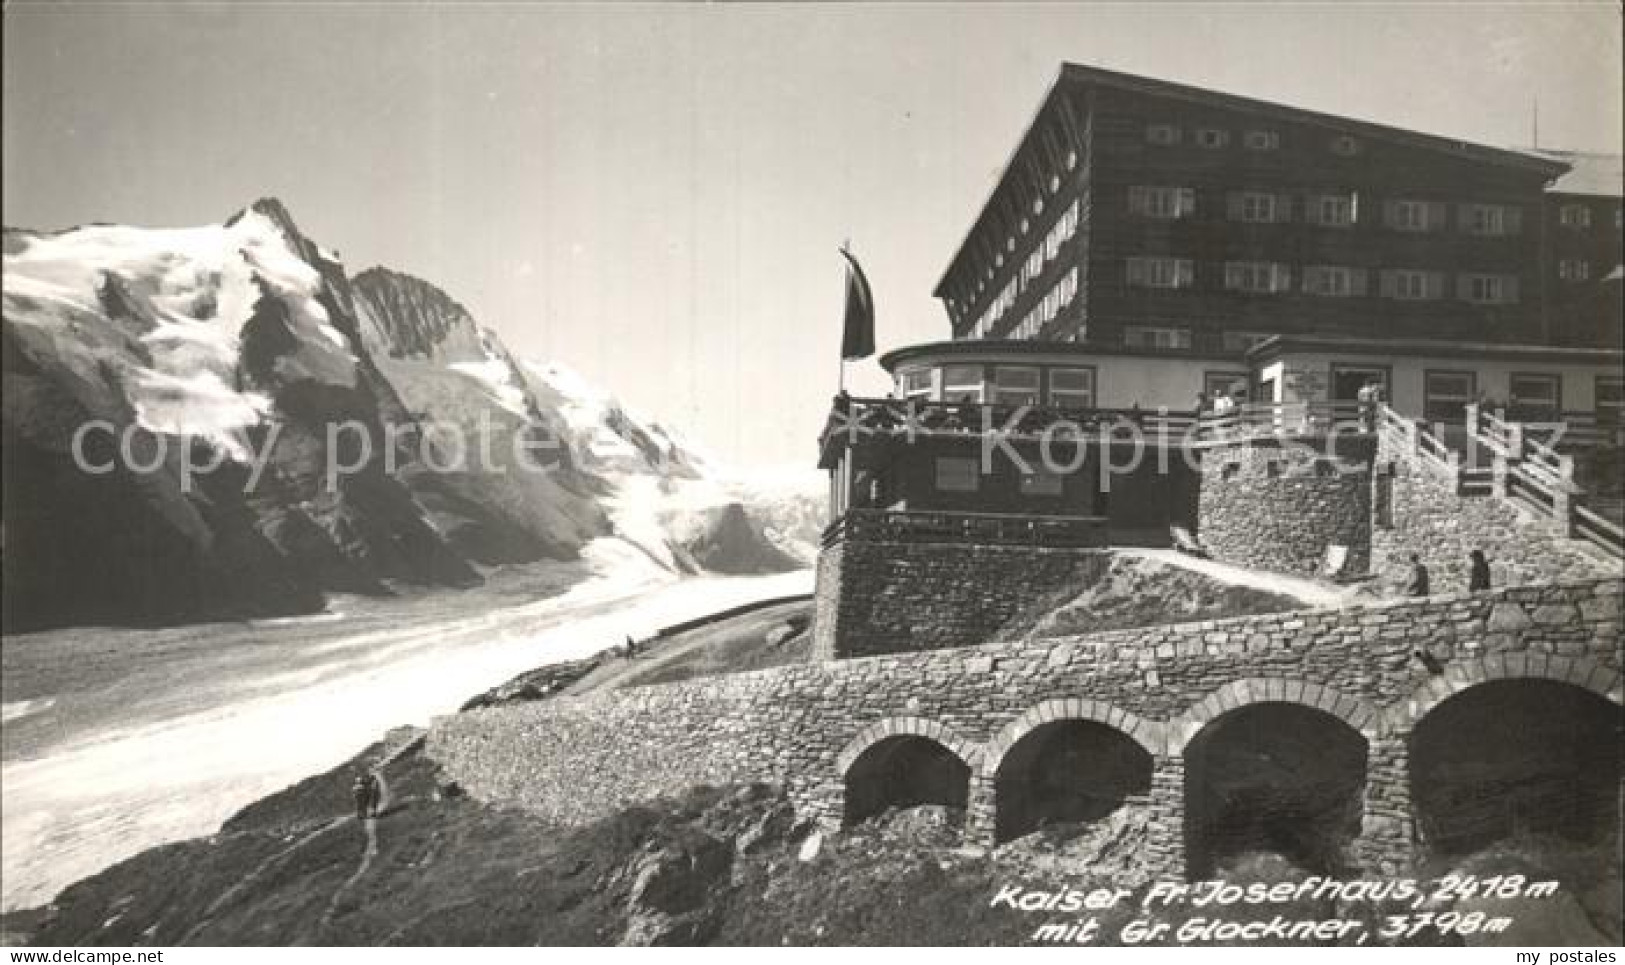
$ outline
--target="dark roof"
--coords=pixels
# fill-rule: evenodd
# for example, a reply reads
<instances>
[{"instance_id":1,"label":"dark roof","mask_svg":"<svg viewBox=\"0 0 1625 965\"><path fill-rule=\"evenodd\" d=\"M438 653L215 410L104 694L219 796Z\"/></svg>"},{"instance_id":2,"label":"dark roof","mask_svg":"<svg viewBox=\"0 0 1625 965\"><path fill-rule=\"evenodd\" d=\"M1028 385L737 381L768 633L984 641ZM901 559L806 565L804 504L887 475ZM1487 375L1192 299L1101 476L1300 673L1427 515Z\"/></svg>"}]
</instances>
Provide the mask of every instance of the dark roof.
<instances>
[{"instance_id":1,"label":"dark roof","mask_svg":"<svg viewBox=\"0 0 1625 965\"><path fill-rule=\"evenodd\" d=\"M1315 124L1420 148L1447 152L1469 160L1528 169L1550 180L1569 170L1569 162L1547 155L1501 148L1230 94L1203 88L1067 62L1062 64L1061 70L1004 166L996 184L948 263L932 294L942 298L948 278L959 263L969 241L990 216L995 199L1042 118L1066 87L1083 88L1091 84L1279 118L1284 121Z\"/></svg>"},{"instance_id":2,"label":"dark roof","mask_svg":"<svg viewBox=\"0 0 1625 965\"><path fill-rule=\"evenodd\" d=\"M1336 351L1378 355L1403 355L1466 358L1498 358L1534 362L1618 365L1625 357L1625 351L1615 348L1589 348L1508 343L1468 342L1440 339L1378 339L1349 336L1297 335L1276 335L1255 344L1245 353L1248 361L1256 361L1293 351Z\"/></svg>"},{"instance_id":3,"label":"dark roof","mask_svg":"<svg viewBox=\"0 0 1625 965\"><path fill-rule=\"evenodd\" d=\"M890 374L898 365L920 357L1024 356L1032 358L1034 362L1042 362L1045 357L1068 359L1123 356L1168 359L1187 358L1241 362L1241 352L1209 352L1153 350L1119 346L1108 346L1085 343L1033 340L962 339L913 344L896 348L880 355L879 362Z\"/></svg>"}]
</instances>

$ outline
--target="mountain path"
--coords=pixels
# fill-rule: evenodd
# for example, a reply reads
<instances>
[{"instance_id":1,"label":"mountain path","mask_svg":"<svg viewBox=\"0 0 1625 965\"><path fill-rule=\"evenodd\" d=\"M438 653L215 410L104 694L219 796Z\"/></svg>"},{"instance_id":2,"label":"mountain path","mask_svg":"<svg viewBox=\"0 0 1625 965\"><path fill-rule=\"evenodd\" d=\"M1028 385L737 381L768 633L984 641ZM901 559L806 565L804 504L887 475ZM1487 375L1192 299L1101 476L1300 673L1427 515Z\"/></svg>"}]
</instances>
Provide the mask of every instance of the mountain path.
<instances>
[{"instance_id":1,"label":"mountain path","mask_svg":"<svg viewBox=\"0 0 1625 965\"><path fill-rule=\"evenodd\" d=\"M1360 587L1334 585L1316 580L1260 571L1208 559L1201 559L1173 550L1138 548L1119 550L1120 555L1143 558L1205 575L1222 582L1293 597L1314 607L1335 608L1351 605L1360 591Z\"/></svg>"},{"instance_id":2,"label":"mountain path","mask_svg":"<svg viewBox=\"0 0 1625 965\"><path fill-rule=\"evenodd\" d=\"M329 926L338 913L341 901L370 870L379 850L379 839L377 826L378 816L387 812L394 798L385 772L390 765L409 752L421 746L424 738L420 736L405 743L400 747L389 753L372 769L379 785L379 800L372 815L361 820L366 844L355 871L334 891L320 921L318 931Z\"/></svg>"},{"instance_id":3,"label":"mountain path","mask_svg":"<svg viewBox=\"0 0 1625 965\"><path fill-rule=\"evenodd\" d=\"M199 933L211 924L218 913L240 894L274 868L312 840L340 826L347 820L347 816L340 816L327 821L286 847L275 852L263 860L211 903L197 922L176 941L176 945L186 945Z\"/></svg>"}]
</instances>

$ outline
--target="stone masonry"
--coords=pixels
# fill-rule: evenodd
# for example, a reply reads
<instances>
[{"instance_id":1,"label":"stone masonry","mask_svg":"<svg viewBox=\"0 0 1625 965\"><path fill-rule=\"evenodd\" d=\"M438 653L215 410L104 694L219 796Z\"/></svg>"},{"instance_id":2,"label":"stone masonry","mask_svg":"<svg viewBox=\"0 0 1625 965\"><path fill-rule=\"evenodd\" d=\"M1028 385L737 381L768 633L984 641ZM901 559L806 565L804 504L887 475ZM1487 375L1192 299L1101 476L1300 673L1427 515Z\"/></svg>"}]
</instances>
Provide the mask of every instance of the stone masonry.
<instances>
[{"instance_id":1,"label":"stone masonry","mask_svg":"<svg viewBox=\"0 0 1625 965\"><path fill-rule=\"evenodd\" d=\"M1429 570L1433 590L1443 592L1464 590L1467 586L1468 554L1474 548L1483 550L1491 561L1493 587L1581 579L1611 574L1617 579L1625 575L1625 564L1607 558L1583 541L1566 537L1557 524L1496 496L1465 496L1458 494L1455 476L1416 451L1385 439L1379 457L1379 474L1391 474L1391 525L1376 524L1372 533L1372 568L1378 577L1395 583L1404 579L1412 552L1418 554Z\"/></svg>"},{"instance_id":2,"label":"stone masonry","mask_svg":"<svg viewBox=\"0 0 1625 965\"><path fill-rule=\"evenodd\" d=\"M1101 550L941 543L910 543L846 540L825 549L819 556L815 601L813 654L818 660L969 646L986 642L1013 620L1096 581L1110 564L1110 554Z\"/></svg>"},{"instance_id":3,"label":"stone masonry","mask_svg":"<svg viewBox=\"0 0 1625 965\"><path fill-rule=\"evenodd\" d=\"M1407 775L1407 735L1432 708L1460 691L1495 680L1534 678L1560 681L1621 703L1621 583L1614 579L1595 580L1383 603L1336 611L1303 611L1069 637L811 663L685 682L475 711L439 720L430 733L428 750L465 789L481 800L520 806L567 823L585 822L614 808L702 783L765 781L784 784L803 813L826 822L840 821L846 771L869 745L895 735L916 735L941 743L971 767L966 833L972 842L991 844L994 825L994 780L1005 754L1025 734L1051 720L1090 719L1119 729L1153 755L1151 865L1168 878L1184 874L1184 752L1205 725L1237 707L1260 702L1292 702L1316 708L1357 730L1369 746L1362 829L1352 851L1373 872L1399 867L1417 856ZM1411 654L1424 647L1444 668L1434 676Z\"/></svg>"},{"instance_id":4,"label":"stone masonry","mask_svg":"<svg viewBox=\"0 0 1625 965\"><path fill-rule=\"evenodd\" d=\"M1329 448L1324 437L1299 436L1284 438L1270 436L1207 448L1203 453L1199 519L1200 540L1216 559L1253 568L1311 576L1323 567L1329 546L1347 546L1346 572L1364 574L1370 564L1371 472L1372 444L1370 438L1346 439Z\"/></svg>"}]
</instances>

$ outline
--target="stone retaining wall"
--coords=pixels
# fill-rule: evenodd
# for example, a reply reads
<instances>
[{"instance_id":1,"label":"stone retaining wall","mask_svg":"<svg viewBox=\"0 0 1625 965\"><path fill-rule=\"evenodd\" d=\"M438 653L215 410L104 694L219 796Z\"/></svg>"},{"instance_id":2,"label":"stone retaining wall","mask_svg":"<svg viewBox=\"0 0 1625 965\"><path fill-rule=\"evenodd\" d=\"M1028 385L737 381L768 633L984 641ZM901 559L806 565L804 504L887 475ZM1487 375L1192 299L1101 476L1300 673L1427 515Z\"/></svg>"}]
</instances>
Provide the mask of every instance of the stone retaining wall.
<instances>
[{"instance_id":1,"label":"stone retaining wall","mask_svg":"<svg viewBox=\"0 0 1625 965\"><path fill-rule=\"evenodd\" d=\"M1349 548L1345 572L1363 575L1370 564L1371 462L1374 448L1369 438L1348 438L1329 448L1324 437L1263 438L1207 449L1203 452L1199 518L1199 539L1216 559L1249 567L1299 575L1314 574L1322 568L1330 545Z\"/></svg>"},{"instance_id":2,"label":"stone retaining wall","mask_svg":"<svg viewBox=\"0 0 1625 965\"><path fill-rule=\"evenodd\" d=\"M913 543L846 540L824 550L818 560L813 652L819 660L972 646L989 640L1013 620L1043 608L1046 602L1073 595L1100 578L1110 564L1110 553L1102 550L944 543Z\"/></svg>"},{"instance_id":3,"label":"stone retaining wall","mask_svg":"<svg viewBox=\"0 0 1625 965\"><path fill-rule=\"evenodd\" d=\"M1151 805L1163 834L1149 845L1152 866L1170 877L1183 872L1183 749L1208 721L1244 704L1281 700L1309 705L1348 723L1370 744L1364 830L1354 851L1373 870L1397 866L1412 854L1404 736L1424 713L1456 692L1485 681L1523 677L1554 678L1621 701L1621 585L1616 579L1395 602L1339 611L1304 611L1064 638L823 662L469 712L435 722L428 750L465 789L482 800L518 805L563 822L582 823L620 806L705 783L766 781L784 784L803 813L834 822L841 814L844 769L867 744L895 734L927 735L960 755L972 767L968 827L972 841L989 842L994 824L994 776L1005 751L1029 730L1055 719L1093 719L1122 730L1155 755ZM1422 647L1445 667L1432 676L1411 653Z\"/></svg>"}]
</instances>

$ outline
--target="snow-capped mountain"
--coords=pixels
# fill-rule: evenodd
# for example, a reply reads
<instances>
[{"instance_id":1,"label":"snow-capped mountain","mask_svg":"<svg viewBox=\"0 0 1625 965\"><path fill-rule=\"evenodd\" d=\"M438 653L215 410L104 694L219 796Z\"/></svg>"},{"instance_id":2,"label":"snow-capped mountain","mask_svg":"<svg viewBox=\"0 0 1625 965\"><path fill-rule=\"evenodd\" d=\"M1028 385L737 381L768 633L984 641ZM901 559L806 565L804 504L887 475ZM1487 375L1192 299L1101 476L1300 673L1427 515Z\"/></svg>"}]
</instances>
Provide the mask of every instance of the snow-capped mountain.
<instances>
[{"instance_id":1,"label":"snow-capped mountain","mask_svg":"<svg viewBox=\"0 0 1625 965\"><path fill-rule=\"evenodd\" d=\"M386 592L390 584L471 585L483 564L573 559L593 539L622 539L674 571L760 572L805 565L815 544L821 486L812 472L769 484L733 475L674 433L633 413L562 365L522 362L455 300L428 282L379 267L348 278L336 257L302 235L281 203L265 199L220 225L166 231L96 224L53 234L7 229L4 238L4 585L8 629L87 621L160 622L317 609L325 591Z\"/></svg>"}]
</instances>

